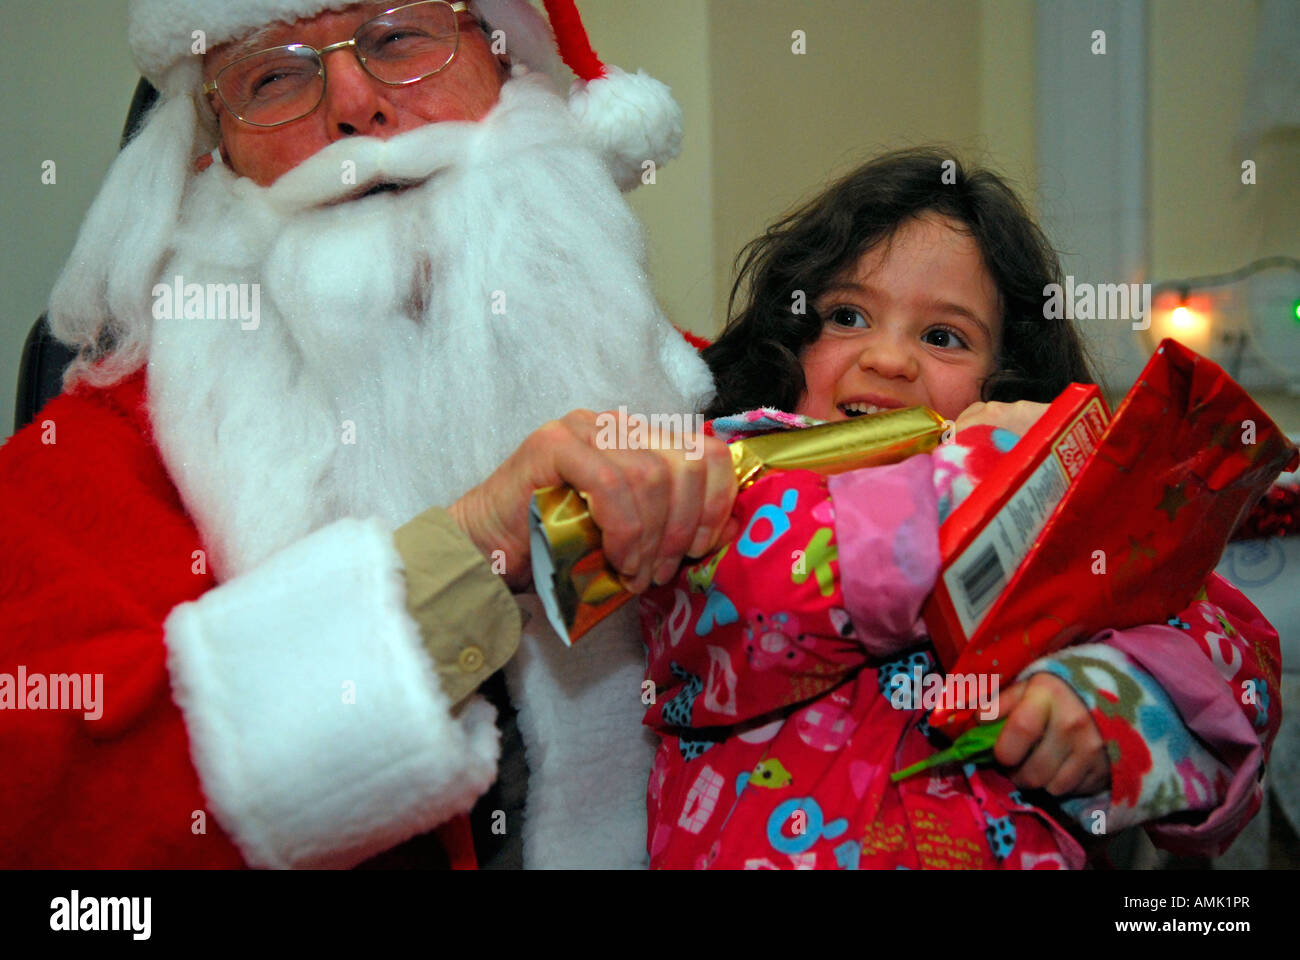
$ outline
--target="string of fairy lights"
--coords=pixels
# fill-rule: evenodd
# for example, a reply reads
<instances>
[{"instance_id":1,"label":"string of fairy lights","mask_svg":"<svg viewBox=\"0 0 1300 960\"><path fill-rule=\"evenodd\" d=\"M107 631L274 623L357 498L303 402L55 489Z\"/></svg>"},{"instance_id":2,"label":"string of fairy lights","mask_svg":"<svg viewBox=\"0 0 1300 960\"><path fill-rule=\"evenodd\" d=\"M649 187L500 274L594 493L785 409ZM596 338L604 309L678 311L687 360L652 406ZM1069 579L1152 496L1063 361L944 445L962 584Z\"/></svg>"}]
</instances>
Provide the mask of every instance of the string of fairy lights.
<instances>
[{"instance_id":1,"label":"string of fairy lights","mask_svg":"<svg viewBox=\"0 0 1300 960\"><path fill-rule=\"evenodd\" d=\"M1271 256L1255 260L1231 272L1166 281L1153 285L1151 302L1155 321L1145 335L1150 350L1166 335L1193 345L1198 340L1208 343L1213 333L1218 341L1233 346L1233 355L1227 364L1228 373L1235 379L1239 377L1245 349L1252 343L1258 345L1262 339L1257 328L1260 319L1254 309L1243 309L1244 322L1235 330L1215 330L1217 308L1211 297L1197 295L1238 284L1268 270L1288 270L1297 273L1297 290L1300 290L1300 258L1285 256ZM1265 349L1255 349L1253 354L1262 364L1287 381L1295 381L1299 375L1297 371L1281 363ZM1286 322L1294 322L1294 336L1300 341L1300 295L1281 302L1287 313ZM1165 305L1157 310L1155 305L1163 300Z\"/></svg>"}]
</instances>

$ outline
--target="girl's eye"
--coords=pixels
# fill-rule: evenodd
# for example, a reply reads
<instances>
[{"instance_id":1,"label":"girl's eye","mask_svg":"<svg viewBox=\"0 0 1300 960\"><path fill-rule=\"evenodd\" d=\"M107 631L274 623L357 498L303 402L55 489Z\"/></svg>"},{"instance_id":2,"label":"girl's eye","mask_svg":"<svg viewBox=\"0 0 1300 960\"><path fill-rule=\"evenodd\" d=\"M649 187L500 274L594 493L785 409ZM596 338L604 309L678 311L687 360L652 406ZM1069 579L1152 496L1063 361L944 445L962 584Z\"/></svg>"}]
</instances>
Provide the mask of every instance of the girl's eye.
<instances>
[{"instance_id":1,"label":"girl's eye","mask_svg":"<svg viewBox=\"0 0 1300 960\"><path fill-rule=\"evenodd\" d=\"M829 321L836 325L848 328L864 328L866 324L866 319L863 313L857 309L846 307L837 307L832 310L829 316Z\"/></svg>"},{"instance_id":2,"label":"girl's eye","mask_svg":"<svg viewBox=\"0 0 1300 960\"><path fill-rule=\"evenodd\" d=\"M924 340L934 346L946 348L957 346L963 347L967 345L964 339L956 331L942 327L935 327L925 333Z\"/></svg>"}]
</instances>

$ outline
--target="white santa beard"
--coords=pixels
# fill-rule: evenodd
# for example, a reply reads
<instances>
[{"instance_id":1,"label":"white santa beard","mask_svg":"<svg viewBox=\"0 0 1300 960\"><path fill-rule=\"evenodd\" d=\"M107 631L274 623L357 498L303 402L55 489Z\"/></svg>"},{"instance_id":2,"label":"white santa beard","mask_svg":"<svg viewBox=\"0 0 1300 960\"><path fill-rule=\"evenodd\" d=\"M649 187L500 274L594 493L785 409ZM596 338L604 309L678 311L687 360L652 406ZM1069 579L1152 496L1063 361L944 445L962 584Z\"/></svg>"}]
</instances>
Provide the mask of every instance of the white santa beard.
<instances>
[{"instance_id":1,"label":"white santa beard","mask_svg":"<svg viewBox=\"0 0 1300 960\"><path fill-rule=\"evenodd\" d=\"M507 82L499 105L481 123L430 125L388 141L337 142L266 189L216 166L195 180L162 283L260 283L261 322L256 330L242 330L238 320L154 320L149 349L149 403L159 450L204 538L216 576L227 580L312 530L342 516L376 516L394 528L430 505L446 505L493 470L538 425L578 407L689 414L712 388L706 369L660 314L645 276L642 231L597 159L582 145L564 103L536 76ZM309 205L345 195L372 181L428 177L419 187L326 207ZM345 160L356 164L355 185L340 177Z\"/></svg>"}]
</instances>

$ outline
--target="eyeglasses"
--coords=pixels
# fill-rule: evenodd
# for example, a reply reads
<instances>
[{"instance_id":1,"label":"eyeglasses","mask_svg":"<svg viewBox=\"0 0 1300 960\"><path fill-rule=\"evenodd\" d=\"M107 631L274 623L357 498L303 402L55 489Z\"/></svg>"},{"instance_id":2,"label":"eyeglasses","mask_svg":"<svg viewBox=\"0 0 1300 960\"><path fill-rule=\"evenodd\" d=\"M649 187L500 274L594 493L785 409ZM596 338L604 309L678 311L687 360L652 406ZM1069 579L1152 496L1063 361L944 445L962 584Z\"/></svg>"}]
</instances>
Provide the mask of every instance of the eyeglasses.
<instances>
[{"instance_id":1,"label":"eyeglasses","mask_svg":"<svg viewBox=\"0 0 1300 960\"><path fill-rule=\"evenodd\" d=\"M351 39L319 49L303 44L291 44L258 51L226 65L204 88L204 94L216 93L228 110L242 122L261 127L272 127L295 121L313 112L322 102L327 88L323 55L350 46L364 70L372 77L389 86L407 86L439 73L455 59L459 43L459 13L467 11L467 3L442 0L423 0L390 9L361 25Z\"/></svg>"}]
</instances>

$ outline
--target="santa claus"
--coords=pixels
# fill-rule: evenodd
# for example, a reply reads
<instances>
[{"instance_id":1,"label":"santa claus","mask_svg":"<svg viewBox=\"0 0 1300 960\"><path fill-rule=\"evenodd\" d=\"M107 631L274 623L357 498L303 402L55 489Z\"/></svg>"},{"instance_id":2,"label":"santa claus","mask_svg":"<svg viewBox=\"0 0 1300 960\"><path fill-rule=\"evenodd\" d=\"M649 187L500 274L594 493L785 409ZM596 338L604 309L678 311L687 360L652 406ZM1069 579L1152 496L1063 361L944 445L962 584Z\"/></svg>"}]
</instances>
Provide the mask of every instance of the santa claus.
<instances>
[{"instance_id":1,"label":"santa claus","mask_svg":"<svg viewBox=\"0 0 1300 960\"><path fill-rule=\"evenodd\" d=\"M711 393L708 370L657 309L645 272L641 229L618 193L677 152L681 117L665 86L596 60L571 3L546 1L549 23L524 0L360 4L327 0L132 0L131 50L162 99L110 171L50 302L51 329L79 352L63 392L1 450L0 673L27 678L0 711L0 857L6 865L349 867L424 836L411 861L609 867L644 863L644 790L653 750L640 725L642 648L627 618L615 618L573 650L562 647L528 593L527 501L534 487L565 481L589 492L608 556L638 591L718 540L734 496L725 449L600 450L592 407L690 413ZM80 712L45 694L74 676L102 681L102 705ZM578 77L566 100L554 86L556 42Z\"/></svg>"}]
</instances>

